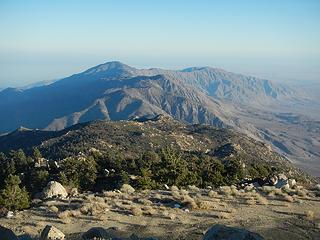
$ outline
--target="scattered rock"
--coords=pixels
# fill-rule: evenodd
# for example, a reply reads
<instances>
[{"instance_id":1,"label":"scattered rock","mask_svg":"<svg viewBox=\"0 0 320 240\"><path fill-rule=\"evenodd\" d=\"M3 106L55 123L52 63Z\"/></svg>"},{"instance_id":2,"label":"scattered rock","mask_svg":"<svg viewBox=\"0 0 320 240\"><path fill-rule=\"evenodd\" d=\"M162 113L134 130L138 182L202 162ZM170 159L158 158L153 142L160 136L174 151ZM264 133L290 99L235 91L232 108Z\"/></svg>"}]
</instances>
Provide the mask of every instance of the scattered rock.
<instances>
[{"instance_id":1,"label":"scattered rock","mask_svg":"<svg viewBox=\"0 0 320 240\"><path fill-rule=\"evenodd\" d=\"M294 188L292 187L296 186L297 183L295 179L289 179L288 182L290 188Z\"/></svg>"},{"instance_id":2,"label":"scattered rock","mask_svg":"<svg viewBox=\"0 0 320 240\"><path fill-rule=\"evenodd\" d=\"M131 185L127 184L123 184L120 190L121 192L128 193L134 193L135 191L135 190Z\"/></svg>"},{"instance_id":3,"label":"scattered rock","mask_svg":"<svg viewBox=\"0 0 320 240\"><path fill-rule=\"evenodd\" d=\"M40 237L40 240L64 240L65 236L60 230L53 226L47 225L43 230Z\"/></svg>"},{"instance_id":4,"label":"scattered rock","mask_svg":"<svg viewBox=\"0 0 320 240\"><path fill-rule=\"evenodd\" d=\"M89 229L87 232L82 235L82 239L86 240L99 239L110 239L115 238L115 236L107 230L101 227L96 227Z\"/></svg>"},{"instance_id":5,"label":"scattered rock","mask_svg":"<svg viewBox=\"0 0 320 240\"><path fill-rule=\"evenodd\" d=\"M54 181L50 181L46 187L43 191L43 197L44 199L55 198L66 198L68 195L66 189L58 182Z\"/></svg>"},{"instance_id":6,"label":"scattered rock","mask_svg":"<svg viewBox=\"0 0 320 240\"><path fill-rule=\"evenodd\" d=\"M227 240L263 240L264 238L258 234L257 233L249 232L248 230L237 228L229 227L222 225L217 224L210 228L205 234L203 238L203 240L222 240L220 239Z\"/></svg>"},{"instance_id":7,"label":"scattered rock","mask_svg":"<svg viewBox=\"0 0 320 240\"><path fill-rule=\"evenodd\" d=\"M6 217L7 218L9 219L14 217L14 212L10 211L8 211Z\"/></svg>"},{"instance_id":8,"label":"scattered rock","mask_svg":"<svg viewBox=\"0 0 320 240\"><path fill-rule=\"evenodd\" d=\"M13 231L4 227L0 226L0 239L3 240L19 240L17 236L15 235Z\"/></svg>"}]
</instances>

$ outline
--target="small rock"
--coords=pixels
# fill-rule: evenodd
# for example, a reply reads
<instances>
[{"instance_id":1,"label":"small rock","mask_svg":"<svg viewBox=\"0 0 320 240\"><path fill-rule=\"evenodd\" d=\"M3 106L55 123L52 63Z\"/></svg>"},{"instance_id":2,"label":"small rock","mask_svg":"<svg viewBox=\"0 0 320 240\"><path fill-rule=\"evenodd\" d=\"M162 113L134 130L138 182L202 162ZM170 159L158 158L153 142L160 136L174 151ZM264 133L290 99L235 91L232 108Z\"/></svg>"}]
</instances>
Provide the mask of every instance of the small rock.
<instances>
[{"instance_id":1,"label":"small rock","mask_svg":"<svg viewBox=\"0 0 320 240\"><path fill-rule=\"evenodd\" d=\"M288 182L290 188L294 188L292 187L296 186L297 183L295 179L289 179Z\"/></svg>"},{"instance_id":2,"label":"small rock","mask_svg":"<svg viewBox=\"0 0 320 240\"><path fill-rule=\"evenodd\" d=\"M64 240L65 236L60 230L53 226L47 225L43 230L40 237L40 240Z\"/></svg>"},{"instance_id":3,"label":"small rock","mask_svg":"<svg viewBox=\"0 0 320 240\"><path fill-rule=\"evenodd\" d=\"M7 218L9 219L14 217L14 213L12 211L8 211L6 217Z\"/></svg>"}]
</instances>

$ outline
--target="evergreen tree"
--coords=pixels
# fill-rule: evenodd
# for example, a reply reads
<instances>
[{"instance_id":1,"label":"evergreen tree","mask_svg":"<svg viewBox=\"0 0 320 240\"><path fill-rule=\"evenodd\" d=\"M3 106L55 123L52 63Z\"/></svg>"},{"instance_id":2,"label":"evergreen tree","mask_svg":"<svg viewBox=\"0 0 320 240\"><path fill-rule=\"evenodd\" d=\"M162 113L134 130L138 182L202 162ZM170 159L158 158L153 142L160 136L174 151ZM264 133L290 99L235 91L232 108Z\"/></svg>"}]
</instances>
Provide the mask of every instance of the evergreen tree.
<instances>
[{"instance_id":1,"label":"evergreen tree","mask_svg":"<svg viewBox=\"0 0 320 240\"><path fill-rule=\"evenodd\" d=\"M9 175L5 181L5 186L3 190L1 191L0 196L0 205L2 205L8 209L11 210L19 210L24 209L29 207L29 195L24 186L21 190L20 186L21 182L21 181L19 177L15 175Z\"/></svg>"}]
</instances>

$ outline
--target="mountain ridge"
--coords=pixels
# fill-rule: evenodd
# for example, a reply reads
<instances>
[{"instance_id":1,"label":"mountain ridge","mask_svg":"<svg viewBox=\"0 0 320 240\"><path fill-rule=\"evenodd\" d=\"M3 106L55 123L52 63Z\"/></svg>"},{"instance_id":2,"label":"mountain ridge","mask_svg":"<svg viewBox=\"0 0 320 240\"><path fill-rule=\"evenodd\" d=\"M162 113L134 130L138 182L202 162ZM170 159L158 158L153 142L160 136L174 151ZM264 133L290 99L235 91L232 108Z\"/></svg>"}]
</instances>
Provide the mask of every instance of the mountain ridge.
<instances>
[{"instance_id":1,"label":"mountain ridge","mask_svg":"<svg viewBox=\"0 0 320 240\"><path fill-rule=\"evenodd\" d=\"M190 124L199 123L209 124L219 127L232 127L254 138L274 145L275 149L290 158L295 159L305 167L303 159L309 159L310 163L320 160L319 155L316 149L317 141L311 141L310 137L317 139L317 132L310 132L310 126L317 126L317 122L308 120L307 124L301 123L304 127L299 130L303 132L298 137L294 131L295 127L290 116L281 117L278 113L294 112L301 113L309 104L309 100L303 92L271 81L229 72L218 68L202 67L193 67L175 71L157 68L141 69L133 68L118 61L114 61L101 64L57 81L51 84L28 89L8 89L0 92L0 133L10 132L20 126L50 130L61 130L78 123L101 119L112 120L125 120L137 117L153 117L159 114L170 115L180 121ZM287 131L285 140L280 130ZM307 111L312 113L318 105ZM285 147L278 143L280 138ZM314 167L307 167L313 171ZM269 132L273 135L265 134Z\"/></svg>"}]
</instances>

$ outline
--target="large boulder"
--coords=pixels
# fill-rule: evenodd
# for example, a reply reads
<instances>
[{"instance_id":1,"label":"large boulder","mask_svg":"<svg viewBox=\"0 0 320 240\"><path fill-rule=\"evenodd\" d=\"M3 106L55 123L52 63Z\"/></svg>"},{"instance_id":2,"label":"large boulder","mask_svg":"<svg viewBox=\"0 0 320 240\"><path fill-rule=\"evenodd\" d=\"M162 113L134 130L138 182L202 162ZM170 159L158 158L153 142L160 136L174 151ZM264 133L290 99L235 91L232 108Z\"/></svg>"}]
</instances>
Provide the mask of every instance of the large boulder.
<instances>
[{"instance_id":1,"label":"large boulder","mask_svg":"<svg viewBox=\"0 0 320 240\"><path fill-rule=\"evenodd\" d=\"M13 231L4 227L0 226L0 239L3 240L19 240L17 236L15 235Z\"/></svg>"},{"instance_id":2,"label":"large boulder","mask_svg":"<svg viewBox=\"0 0 320 240\"><path fill-rule=\"evenodd\" d=\"M135 190L131 185L127 184L123 184L120 190L122 192L127 193L131 194L129 193L134 193L135 191Z\"/></svg>"},{"instance_id":3,"label":"large boulder","mask_svg":"<svg viewBox=\"0 0 320 240\"><path fill-rule=\"evenodd\" d=\"M229 227L222 225L217 224L210 228L205 234L203 238L203 240L263 240L264 238L258 234L256 233L250 232L244 229Z\"/></svg>"},{"instance_id":4,"label":"large boulder","mask_svg":"<svg viewBox=\"0 0 320 240\"><path fill-rule=\"evenodd\" d=\"M82 239L86 240L99 239L110 239L115 238L115 235L113 234L109 231L101 227L94 227L90 229L82 235Z\"/></svg>"},{"instance_id":5,"label":"large boulder","mask_svg":"<svg viewBox=\"0 0 320 240\"><path fill-rule=\"evenodd\" d=\"M65 238L65 236L60 230L53 226L47 225L43 230L40 237L40 240L64 240Z\"/></svg>"},{"instance_id":6,"label":"large boulder","mask_svg":"<svg viewBox=\"0 0 320 240\"><path fill-rule=\"evenodd\" d=\"M65 188L58 182L54 181L50 181L47 185L46 187L43 191L43 197L44 199L55 198L65 198L69 195L68 194Z\"/></svg>"}]
</instances>

